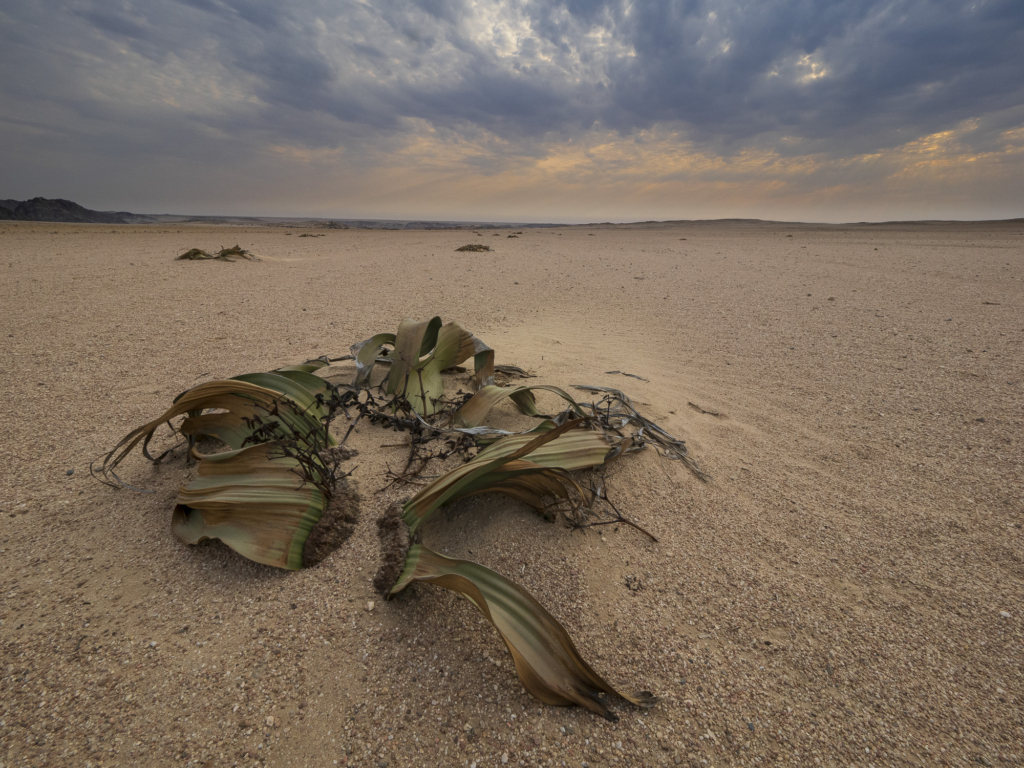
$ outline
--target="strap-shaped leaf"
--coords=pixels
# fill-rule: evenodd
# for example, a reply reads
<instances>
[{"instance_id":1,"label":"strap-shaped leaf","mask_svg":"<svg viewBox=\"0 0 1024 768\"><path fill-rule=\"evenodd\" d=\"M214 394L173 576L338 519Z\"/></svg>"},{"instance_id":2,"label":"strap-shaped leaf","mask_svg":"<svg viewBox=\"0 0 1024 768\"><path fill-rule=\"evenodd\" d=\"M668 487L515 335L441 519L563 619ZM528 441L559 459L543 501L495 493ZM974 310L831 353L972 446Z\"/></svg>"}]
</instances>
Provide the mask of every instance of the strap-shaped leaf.
<instances>
[{"instance_id":1,"label":"strap-shaped leaf","mask_svg":"<svg viewBox=\"0 0 1024 768\"><path fill-rule=\"evenodd\" d=\"M436 402L443 395L442 371L466 360L471 356L475 357L476 373L473 380L477 382L484 377L493 378L493 351L453 321L442 326L439 316L420 322L407 319L401 323L396 338L392 365L387 384L387 393L403 395L420 415L429 416L437 411Z\"/></svg>"},{"instance_id":2,"label":"strap-shaped leaf","mask_svg":"<svg viewBox=\"0 0 1024 768\"><path fill-rule=\"evenodd\" d=\"M204 383L183 392L176 397L172 406L159 417L133 430L118 442L113 449L104 456L99 469L102 478L110 485L125 485L116 474L116 468L131 451L142 441L144 453L155 430L161 425L181 415L188 413L198 414L207 409L223 409L249 418L258 413L268 413L283 399L279 392L246 382L234 380L218 380Z\"/></svg>"},{"instance_id":3,"label":"strap-shaped leaf","mask_svg":"<svg viewBox=\"0 0 1024 768\"><path fill-rule=\"evenodd\" d=\"M356 373L353 383L353 387L360 388L368 385L372 371L381 350L385 344L393 346L396 339L395 334L387 333L381 333L350 347L350 351L354 358L356 366Z\"/></svg>"},{"instance_id":4,"label":"strap-shaped leaf","mask_svg":"<svg viewBox=\"0 0 1024 768\"><path fill-rule=\"evenodd\" d=\"M556 705L578 704L610 720L618 720L600 697L601 693L616 695L642 707L651 707L658 701L650 692L620 693L594 671L577 650L571 638L559 622L525 590L499 574L476 563L443 557L419 544L410 548L403 573L390 594L395 594L413 582L425 582L449 589L465 596L495 627L511 653L520 680L528 692L545 704Z\"/></svg>"},{"instance_id":5,"label":"strap-shaped leaf","mask_svg":"<svg viewBox=\"0 0 1024 768\"><path fill-rule=\"evenodd\" d=\"M532 416L540 416L532 390L539 390L551 392L566 400L573 411L578 417L586 417L585 413L573 397L559 387L547 385L500 387L493 385L481 388L460 410L456 422L459 427L475 427L484 424L488 414L497 403L506 398L512 399L522 413Z\"/></svg>"},{"instance_id":6,"label":"strap-shaped leaf","mask_svg":"<svg viewBox=\"0 0 1024 768\"><path fill-rule=\"evenodd\" d=\"M324 481L328 473L317 453L306 454L306 462L304 466L295 458L286 454L282 441L273 441L230 451L208 454L203 454L194 449L190 452L194 458L199 461L198 472L199 477L208 477L218 475L239 475L247 473L267 474L272 473L293 478L304 478L303 472L309 473L308 479L318 482Z\"/></svg>"},{"instance_id":7,"label":"strap-shaped leaf","mask_svg":"<svg viewBox=\"0 0 1024 768\"><path fill-rule=\"evenodd\" d=\"M305 363L282 367L274 370L275 372L300 371L308 373L312 373L330 364L329 360L325 358L317 358L308 361Z\"/></svg>"},{"instance_id":8,"label":"strap-shaped leaf","mask_svg":"<svg viewBox=\"0 0 1024 768\"><path fill-rule=\"evenodd\" d=\"M243 381L274 390L288 396L298 405L300 410L308 412L315 418L319 419L326 415L326 410L316 399L314 389L323 394L327 392L327 383L319 377L302 372L293 371L278 373L274 372L245 374L231 378L236 381Z\"/></svg>"},{"instance_id":9,"label":"strap-shaped leaf","mask_svg":"<svg viewBox=\"0 0 1024 768\"><path fill-rule=\"evenodd\" d=\"M409 371L407 384L404 390L404 395L417 413L423 416L431 416L437 411L437 401L443 396L444 386L440 367L432 362L425 365L414 368Z\"/></svg>"},{"instance_id":10,"label":"strap-shaped leaf","mask_svg":"<svg viewBox=\"0 0 1024 768\"><path fill-rule=\"evenodd\" d=\"M604 435L587 430L575 430L582 423L577 419L545 432L509 436L498 441L467 463L436 479L422 489L405 504L403 519L413 533L439 507L456 499L493 490L503 492L502 483L511 475L543 475L543 479L517 481L519 486L533 487L536 494L544 495L554 479L561 485L561 493L554 494L562 498L569 496L564 484L573 482L565 475L558 475L555 470L578 469L602 464L611 447ZM518 464L509 464L520 459L529 459ZM535 454L541 461L534 461ZM566 440L564 449L561 440Z\"/></svg>"},{"instance_id":11,"label":"strap-shaped leaf","mask_svg":"<svg viewBox=\"0 0 1024 768\"><path fill-rule=\"evenodd\" d=\"M242 450L202 457L198 467L199 477L180 490L172 517L172 530L184 543L195 544L205 539L218 539L247 558L267 565L295 570L301 568L303 548L313 527L321 517L326 501L320 490L300 477L297 461L276 453L281 449L277 444L269 443L249 447Z\"/></svg>"},{"instance_id":12,"label":"strap-shaped leaf","mask_svg":"<svg viewBox=\"0 0 1024 768\"><path fill-rule=\"evenodd\" d=\"M442 325L439 315L425 321L406 319L401 322L397 334L379 334L349 348L356 363L356 374L352 385L357 388L367 386L374 366L384 345L390 345L394 348L385 357L392 364L386 382L386 393L402 396L409 400L416 412L424 416L432 415L436 410L435 402L443 393L442 371L474 357L474 384L476 388L493 384L494 370L494 352L490 347L454 322Z\"/></svg>"},{"instance_id":13,"label":"strap-shaped leaf","mask_svg":"<svg viewBox=\"0 0 1024 768\"><path fill-rule=\"evenodd\" d=\"M396 337L392 364L387 383L387 394L405 395L407 378L411 370L419 365L422 357L430 352L436 345L438 332L441 327L441 318L436 316L426 321L418 321L406 319L401 322Z\"/></svg>"},{"instance_id":14,"label":"strap-shaped leaf","mask_svg":"<svg viewBox=\"0 0 1024 768\"><path fill-rule=\"evenodd\" d=\"M474 347L473 351L475 372L473 381L475 387L479 388L485 386L494 384L495 367L494 360L495 354L492 348L491 348L478 338L473 335L472 339Z\"/></svg>"},{"instance_id":15,"label":"strap-shaped leaf","mask_svg":"<svg viewBox=\"0 0 1024 768\"><path fill-rule=\"evenodd\" d=\"M317 400L317 394L327 395L328 385L323 379L303 371L281 371L274 373L247 374L231 379L206 382L181 393L174 399L172 406L159 417L130 432L103 458L98 471L102 479L110 485L126 485L116 474L116 468L141 441L144 454L150 458L147 448L154 432L159 426L182 414L190 414L182 426L183 433L194 438L205 435L217 437L233 448L239 448L254 429L245 423L245 419L280 420L289 432L317 436L331 446L338 444L336 438L323 429L320 419L326 411ZM203 411L225 411L228 415Z\"/></svg>"},{"instance_id":16,"label":"strap-shaped leaf","mask_svg":"<svg viewBox=\"0 0 1024 768\"><path fill-rule=\"evenodd\" d=\"M240 449L247 438L252 437L253 429L240 413L233 411L206 413L196 416L190 416L183 421L179 429L183 435L197 439L204 437L215 437L233 449Z\"/></svg>"},{"instance_id":17,"label":"strap-shaped leaf","mask_svg":"<svg viewBox=\"0 0 1024 768\"><path fill-rule=\"evenodd\" d=\"M603 433L584 429L568 430L552 442L542 445L525 455L533 463L548 467L571 471L603 464L612 447L608 439ZM536 438L538 434L533 432L507 436L484 449L472 461L484 461L504 455L510 455Z\"/></svg>"}]
</instances>

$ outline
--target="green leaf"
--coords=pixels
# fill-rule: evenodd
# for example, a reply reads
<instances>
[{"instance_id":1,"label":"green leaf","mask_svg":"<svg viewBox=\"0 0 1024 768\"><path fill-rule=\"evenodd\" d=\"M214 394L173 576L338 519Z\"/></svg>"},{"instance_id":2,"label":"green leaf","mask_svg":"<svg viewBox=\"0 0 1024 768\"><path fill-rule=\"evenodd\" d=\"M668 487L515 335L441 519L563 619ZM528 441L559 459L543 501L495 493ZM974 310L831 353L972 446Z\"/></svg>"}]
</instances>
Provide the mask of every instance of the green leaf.
<instances>
[{"instance_id":1,"label":"green leaf","mask_svg":"<svg viewBox=\"0 0 1024 768\"><path fill-rule=\"evenodd\" d=\"M497 630L511 653L519 678L528 692L545 704L556 705L578 704L610 720L618 720L599 696L603 693L619 696L642 707L652 707L658 700L649 692L621 694L594 671L577 650L571 638L559 622L525 590L499 574L476 563L444 557L420 545L410 547L404 571L390 594L395 594L414 582L424 582L449 589L465 596Z\"/></svg>"},{"instance_id":2,"label":"green leaf","mask_svg":"<svg viewBox=\"0 0 1024 768\"><path fill-rule=\"evenodd\" d=\"M116 474L116 468L141 441L144 453L155 430L172 419L187 413L197 415L207 409L221 409L250 418L258 414L267 414L285 399L279 392L250 383L236 380L218 380L201 384L178 395L170 408L157 418L133 430L118 442L113 449L104 456L99 468L100 475L105 483L116 486L125 485Z\"/></svg>"},{"instance_id":3,"label":"green leaf","mask_svg":"<svg viewBox=\"0 0 1024 768\"><path fill-rule=\"evenodd\" d=\"M384 344L389 344L394 347L386 357L391 366L386 382L386 393L406 398L421 416L433 415L437 409L435 401L443 395L441 372L474 356L475 371L473 380L476 388L493 383L494 369L494 353L488 346L454 322L442 325L439 315L425 321L406 319L400 323L397 334L379 334L350 348L357 368L353 386L357 388L367 386L374 365Z\"/></svg>"},{"instance_id":4,"label":"green leaf","mask_svg":"<svg viewBox=\"0 0 1024 768\"><path fill-rule=\"evenodd\" d=\"M474 427L482 425L492 408L503 399L508 398L512 399L522 413L531 416L540 416L532 391L537 390L552 392L568 402L570 409L580 417L586 417L585 412L567 392L558 387L547 385L501 387L490 385L482 388L461 408L457 417L457 425L464 427Z\"/></svg>"},{"instance_id":5,"label":"green leaf","mask_svg":"<svg viewBox=\"0 0 1024 768\"><path fill-rule=\"evenodd\" d=\"M229 412L206 413L186 418L179 427L179 431L184 435L197 439L204 437L215 437L233 449L241 449L245 440L252 436L254 430L245 421L238 412Z\"/></svg>"},{"instance_id":6,"label":"green leaf","mask_svg":"<svg viewBox=\"0 0 1024 768\"><path fill-rule=\"evenodd\" d=\"M532 488L533 496L554 495L561 498L569 497L566 484L575 484L563 471L601 465L612 447L601 433L576 429L583 422L575 420L544 432L505 437L478 454L474 459L436 479L423 488L405 504L403 519L413 533L439 507L456 499L490 491L504 492L511 477L517 477L514 488ZM556 481L560 490L557 494L548 493ZM535 479L525 479L524 475L540 475ZM521 489L517 498L524 498Z\"/></svg>"},{"instance_id":7,"label":"green leaf","mask_svg":"<svg viewBox=\"0 0 1024 768\"><path fill-rule=\"evenodd\" d=\"M276 391L287 396L299 406L299 410L308 412L313 418L318 419L326 416L326 409L317 402L314 389L325 395L328 391L327 383L319 377L306 373L293 371L279 373L273 372L244 374L230 379L236 381L243 381Z\"/></svg>"},{"instance_id":8,"label":"green leaf","mask_svg":"<svg viewBox=\"0 0 1024 768\"><path fill-rule=\"evenodd\" d=\"M529 453L527 457L532 463L564 470L576 470L603 464L612 447L603 433L584 429L579 429L566 432L550 443L542 445ZM524 433L505 437L484 449L475 457L473 461L484 461L513 453L537 437L536 433Z\"/></svg>"},{"instance_id":9,"label":"green leaf","mask_svg":"<svg viewBox=\"0 0 1024 768\"><path fill-rule=\"evenodd\" d=\"M329 365L329 361L325 358L316 358L305 363L282 367L274 370L278 373L292 371L299 371L308 373L312 373Z\"/></svg>"},{"instance_id":10,"label":"green leaf","mask_svg":"<svg viewBox=\"0 0 1024 768\"><path fill-rule=\"evenodd\" d=\"M439 365L429 363L421 367L410 369L404 395L416 412L423 416L432 416L437 410L436 401L443 396L444 386Z\"/></svg>"},{"instance_id":11,"label":"green leaf","mask_svg":"<svg viewBox=\"0 0 1024 768\"><path fill-rule=\"evenodd\" d=\"M387 394L406 395L406 384L410 371L420 365L420 359L435 347L441 323L441 318L436 316L427 321L418 321L406 319L401 322L396 337L392 364L387 383Z\"/></svg>"},{"instance_id":12,"label":"green leaf","mask_svg":"<svg viewBox=\"0 0 1024 768\"><path fill-rule=\"evenodd\" d=\"M336 445L337 439L325 430L320 420L327 412L316 400L316 394L327 392L327 384L323 379L301 371L284 371L279 373L246 374L232 379L206 382L181 393L174 399L172 406L159 417L130 432L103 458L98 471L103 481L116 487L127 485L116 475L116 468L141 441L144 454L155 461L148 453L147 448L155 430L161 425L183 414L189 414L182 426L184 434L195 437L206 435L217 437L233 448L240 448L243 441L254 431L244 423L246 419L278 420L291 433L323 439L328 447ZM229 415L202 411L226 411ZM315 393L303 384L316 388Z\"/></svg>"},{"instance_id":13,"label":"green leaf","mask_svg":"<svg viewBox=\"0 0 1024 768\"><path fill-rule=\"evenodd\" d=\"M281 449L276 443L266 443L227 453L202 457L198 467L199 477L179 491L172 517L172 531L185 543L196 544L205 539L218 539L250 560L277 567L295 570L301 568L303 547L314 525L319 521L327 501L318 487L304 481L297 471L298 461L275 453Z\"/></svg>"},{"instance_id":14,"label":"green leaf","mask_svg":"<svg viewBox=\"0 0 1024 768\"><path fill-rule=\"evenodd\" d=\"M353 387L360 388L368 385L372 371L381 350L385 344L393 346L395 342L395 334L387 333L380 333L367 340L351 346L350 350L355 360L357 370L353 383Z\"/></svg>"}]
</instances>

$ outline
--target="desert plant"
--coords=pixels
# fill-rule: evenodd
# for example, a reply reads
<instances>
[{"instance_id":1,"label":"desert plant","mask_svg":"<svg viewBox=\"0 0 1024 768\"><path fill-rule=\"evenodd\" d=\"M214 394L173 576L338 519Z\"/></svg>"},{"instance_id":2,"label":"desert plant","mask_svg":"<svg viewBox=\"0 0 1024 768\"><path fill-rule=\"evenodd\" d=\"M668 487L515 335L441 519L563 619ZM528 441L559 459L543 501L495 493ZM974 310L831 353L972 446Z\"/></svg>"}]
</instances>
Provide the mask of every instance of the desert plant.
<instances>
[{"instance_id":1,"label":"desert plant","mask_svg":"<svg viewBox=\"0 0 1024 768\"><path fill-rule=\"evenodd\" d=\"M255 261L260 261L258 257L237 245L230 248L222 248L215 256L201 249L193 248L178 256L175 260L205 260L214 259L232 262L241 259Z\"/></svg>"},{"instance_id":2,"label":"desert plant","mask_svg":"<svg viewBox=\"0 0 1024 768\"><path fill-rule=\"evenodd\" d=\"M218 539L251 560L291 570L301 568L303 546L336 489L338 463L330 451L337 443L328 426L346 397L310 372L326 365L326 361L311 361L307 364L201 384L178 395L170 409L154 420L132 431L107 454L94 472L108 485L125 486L115 469L141 441L144 456L158 463L174 448L153 458L147 448L158 426L186 414L178 430L188 441L191 457L198 461L198 478L179 490L172 516L172 531L183 541L193 545L205 539ZM231 450L212 454L198 452L196 444L200 438L216 438Z\"/></svg>"},{"instance_id":3,"label":"desert plant","mask_svg":"<svg viewBox=\"0 0 1024 768\"><path fill-rule=\"evenodd\" d=\"M386 384L386 393L406 399L419 415L430 416L437 412L437 403L445 391L441 372L473 357L475 370L473 384L478 388L494 382L494 351L476 337L453 322L443 325L439 316L426 321L403 320L396 334L382 333L351 347L351 355L336 360L355 358L357 368L353 387L365 387L368 383L375 363L379 361L392 364Z\"/></svg>"},{"instance_id":4,"label":"desert plant","mask_svg":"<svg viewBox=\"0 0 1024 768\"><path fill-rule=\"evenodd\" d=\"M519 679L528 692L543 703L551 705L580 705L612 721L618 719L598 696L602 693L615 695L643 707L652 707L658 700L649 692L621 693L595 672L579 653L569 635L558 621L524 589L490 569L470 561L447 558L420 545L414 545L410 549L403 572L391 592L396 594L414 582L428 583L451 590L466 597L497 630L512 656Z\"/></svg>"},{"instance_id":5,"label":"desert plant","mask_svg":"<svg viewBox=\"0 0 1024 768\"><path fill-rule=\"evenodd\" d=\"M602 693L614 694L643 707L653 706L657 700L649 691L623 695L597 674L581 656L563 626L524 589L499 574L477 563L446 558L413 541L422 523L443 504L477 494L496 492L514 497L545 513L545 499L570 499L573 489L580 500L586 495L567 472L603 464L615 450L602 432L586 429L586 419L575 419L556 425L549 420L539 432L503 437L483 450L474 459L434 480L401 507L392 507L378 522L384 552L380 569L373 583L389 600L415 581L443 587L464 596L493 624L512 655L518 676L527 691L541 701L553 705L579 704L611 720L618 719L598 696Z\"/></svg>"},{"instance_id":6,"label":"desert plant","mask_svg":"<svg viewBox=\"0 0 1024 768\"><path fill-rule=\"evenodd\" d=\"M196 248L192 248L178 256L175 260L204 260L213 258L211 254L201 249Z\"/></svg>"},{"instance_id":7,"label":"desert plant","mask_svg":"<svg viewBox=\"0 0 1024 768\"><path fill-rule=\"evenodd\" d=\"M486 448L470 461L436 479L423 488L404 505L403 519L413 535L432 513L443 505L461 498L489 492L500 492L518 499L540 511L545 510L545 498L568 499L572 488L583 491L567 473L571 470L602 465L613 448L602 433L578 428L584 422L574 420L538 434L512 435L503 438Z\"/></svg>"},{"instance_id":8,"label":"desert plant","mask_svg":"<svg viewBox=\"0 0 1024 768\"><path fill-rule=\"evenodd\" d=\"M442 505L470 496L495 492L514 497L553 519L560 509L577 528L623 521L643 531L611 505L600 481L596 488L585 487L573 472L602 466L626 452L654 444L662 455L681 460L703 477L682 443L642 416L622 391L596 387L576 387L604 395L597 403L582 403L553 385L496 387L493 349L458 325L435 318L425 321L403 320L396 334L381 333L351 347L351 354L200 384L180 394L164 414L127 434L102 460L94 473L110 486L131 488L116 474L117 467L135 447L157 464L174 448L154 457L147 450L156 428L184 416L178 427L198 465L196 479L180 489L172 515L172 531L187 544L216 538L254 561L288 569L301 568L304 544L336 490L339 442L329 429L336 414L355 410L348 432L362 419L410 432L410 467L419 447L443 438L447 449L422 458L420 469L432 458L444 458L473 446L479 453L428 483L402 505L395 505L378 521L383 547L382 566L373 583L389 599L415 582L439 585L463 595L494 625L511 653L524 688L542 702L559 705L578 704L614 720L599 694L616 694L642 707L657 701L650 693L620 694L587 664L562 626L527 591L482 565L443 557L415 541L421 527ZM539 422L529 431L513 434L486 426L488 415L505 398ZM473 395L446 401L442 373L474 357ZM353 359L356 369L352 386L334 386L315 373L330 362ZM554 393L567 404L558 414L541 414L533 392ZM371 374L378 361L391 367L377 391L370 387ZM211 437L228 449L211 453L198 450ZM613 507L614 517L596 520L601 501ZM526 376L522 369L504 365L505 373ZM409 480L410 474L398 474L394 481Z\"/></svg>"}]
</instances>

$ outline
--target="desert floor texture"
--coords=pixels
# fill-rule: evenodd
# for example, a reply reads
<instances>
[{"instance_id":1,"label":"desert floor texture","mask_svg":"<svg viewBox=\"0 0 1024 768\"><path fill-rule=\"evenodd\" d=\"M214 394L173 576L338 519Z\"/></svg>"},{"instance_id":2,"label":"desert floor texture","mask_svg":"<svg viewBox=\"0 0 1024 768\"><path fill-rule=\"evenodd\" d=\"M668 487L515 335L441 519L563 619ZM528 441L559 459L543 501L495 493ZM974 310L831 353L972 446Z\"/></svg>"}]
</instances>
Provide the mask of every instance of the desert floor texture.
<instances>
[{"instance_id":1,"label":"desert floor texture","mask_svg":"<svg viewBox=\"0 0 1024 768\"><path fill-rule=\"evenodd\" d=\"M998 223L829 226L727 222L599 226L508 231L348 231L242 227L0 224L0 376L3 464L0 480L0 766L436 766L1021 765L1024 755L1024 221ZM369 586L379 555L375 519L411 489L386 485L385 471L405 464L401 436L363 423L349 441L361 513L350 539L315 568L290 573L252 564L219 544L185 547L169 531L175 490L191 475L181 453L157 468L137 456L122 465L122 478L155 493L114 490L91 479L88 465L129 430L163 412L177 393L200 382L345 353L354 342L432 314L459 322L497 350L497 362L525 367L543 384L615 386L629 394L643 413L683 440L713 480L705 483L651 451L622 458L608 472L608 492L622 511L659 538L656 543L626 525L574 532L502 497L478 497L448 508L429 524L424 538L435 549L483 563L522 583L563 623L596 670L621 689L649 689L662 699L652 711L613 701L617 724L580 710L544 706L524 693L500 638L465 599L421 584L384 603ZM262 262L180 262L174 256L193 246L210 250L237 244L263 257ZM490 245L490 253L455 252L471 241ZM344 381L354 369L342 362L326 372Z\"/></svg>"}]
</instances>

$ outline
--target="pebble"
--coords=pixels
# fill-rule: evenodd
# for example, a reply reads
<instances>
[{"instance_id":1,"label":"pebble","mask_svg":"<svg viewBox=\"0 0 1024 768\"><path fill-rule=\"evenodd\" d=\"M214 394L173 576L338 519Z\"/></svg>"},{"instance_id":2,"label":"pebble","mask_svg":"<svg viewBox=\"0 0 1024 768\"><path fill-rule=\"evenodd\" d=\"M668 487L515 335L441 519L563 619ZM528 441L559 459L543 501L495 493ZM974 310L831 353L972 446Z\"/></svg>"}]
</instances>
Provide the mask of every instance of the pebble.
<instances>
[{"instance_id":1,"label":"pebble","mask_svg":"<svg viewBox=\"0 0 1024 768\"><path fill-rule=\"evenodd\" d=\"M1011 614L1009 612L1005 611L1000 611L1000 616L1003 618L1007 619L1012 618Z\"/></svg>"},{"instance_id":2,"label":"pebble","mask_svg":"<svg viewBox=\"0 0 1024 768\"><path fill-rule=\"evenodd\" d=\"M70 476L74 474L74 470L73 468L67 470L66 473L67 476Z\"/></svg>"},{"instance_id":3,"label":"pebble","mask_svg":"<svg viewBox=\"0 0 1024 768\"><path fill-rule=\"evenodd\" d=\"M503 764L507 764L509 760L509 756L507 752L504 752L501 757L501 763Z\"/></svg>"},{"instance_id":4,"label":"pebble","mask_svg":"<svg viewBox=\"0 0 1024 768\"><path fill-rule=\"evenodd\" d=\"M373 611L375 606L374 601L368 601L366 606L366 610L369 612Z\"/></svg>"}]
</instances>

